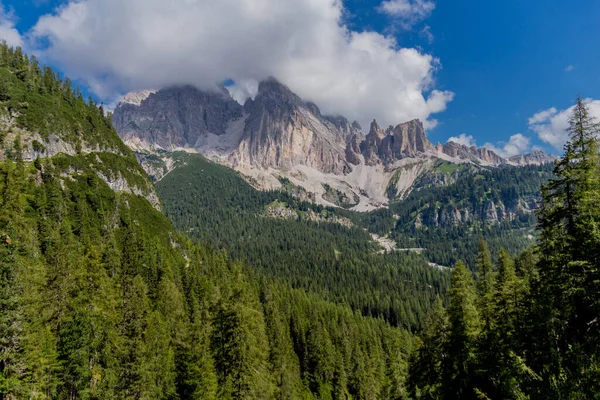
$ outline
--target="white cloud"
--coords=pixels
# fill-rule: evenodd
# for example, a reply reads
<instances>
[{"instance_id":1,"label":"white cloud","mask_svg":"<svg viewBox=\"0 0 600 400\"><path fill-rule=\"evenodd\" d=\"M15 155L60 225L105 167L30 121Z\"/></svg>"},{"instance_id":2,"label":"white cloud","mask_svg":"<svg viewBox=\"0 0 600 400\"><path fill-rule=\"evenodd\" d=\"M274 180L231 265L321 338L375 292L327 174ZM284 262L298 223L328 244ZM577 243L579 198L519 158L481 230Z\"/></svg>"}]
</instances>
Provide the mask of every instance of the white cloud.
<instances>
[{"instance_id":1,"label":"white cloud","mask_svg":"<svg viewBox=\"0 0 600 400\"><path fill-rule=\"evenodd\" d=\"M23 46L23 41L21 35L15 27L16 19L13 13L9 10L4 8L2 2L0 2L0 40L5 40L9 46Z\"/></svg>"},{"instance_id":2,"label":"white cloud","mask_svg":"<svg viewBox=\"0 0 600 400\"><path fill-rule=\"evenodd\" d=\"M510 137L508 142L497 142L497 144L485 143L483 147L488 149L503 157L507 158L530 150L530 138L529 138L519 133ZM464 145L469 147L476 146L476 141L474 137L465 133L463 133L458 136L448 138L448 142L453 142Z\"/></svg>"},{"instance_id":3,"label":"white cloud","mask_svg":"<svg viewBox=\"0 0 600 400\"><path fill-rule=\"evenodd\" d=\"M574 66L572 65L567 65L569 66L565 67L565 72L570 72L574 70Z\"/></svg>"},{"instance_id":4,"label":"white cloud","mask_svg":"<svg viewBox=\"0 0 600 400\"><path fill-rule=\"evenodd\" d=\"M538 112L529 119L529 128L536 132L539 138L543 141L551 145L558 150L562 150L564 145L570 137L566 130L569 125L568 121L573 109L573 106L563 110L558 110L554 107ZM585 99L585 101L590 111L590 115L600 121L600 100Z\"/></svg>"},{"instance_id":5,"label":"white cloud","mask_svg":"<svg viewBox=\"0 0 600 400\"><path fill-rule=\"evenodd\" d=\"M254 97L258 90L258 81L251 79L246 80L242 79L226 87L230 94L232 98L241 104L243 104L245 100L251 97Z\"/></svg>"},{"instance_id":6,"label":"white cloud","mask_svg":"<svg viewBox=\"0 0 600 400\"><path fill-rule=\"evenodd\" d=\"M381 11L397 19L407 28L408 28L430 16L435 7L435 3L430 0L386 0L381 3L379 8Z\"/></svg>"},{"instance_id":7,"label":"white cloud","mask_svg":"<svg viewBox=\"0 0 600 400\"><path fill-rule=\"evenodd\" d=\"M394 38L371 31L351 31L343 22L342 0L73 0L56 10L54 14L41 17L30 33L31 40L39 44L42 57L60 67L73 78L85 81L101 98L111 98L115 93L186 83L208 88L229 78L238 83L232 92L239 98L260 80L273 76L285 83L300 96L318 104L325 113L339 113L366 125L374 117L383 125L394 124L414 118L429 119L430 115L444 110L453 97L451 92L434 90L434 74L440 63L437 59L416 49L399 47ZM416 15L432 8L428 1L414 1L417 8ZM434 119L425 123L435 127Z\"/></svg>"},{"instance_id":8,"label":"white cloud","mask_svg":"<svg viewBox=\"0 0 600 400\"><path fill-rule=\"evenodd\" d=\"M429 25L425 25L423 29L420 31L420 35L424 37L428 42L430 44L432 44L434 42L435 38L431 31L431 29Z\"/></svg>"},{"instance_id":9,"label":"white cloud","mask_svg":"<svg viewBox=\"0 0 600 400\"><path fill-rule=\"evenodd\" d=\"M508 142L499 142L495 145L490 143L485 143L484 147L505 158L524 153L530 149L530 145L531 141L529 137L527 137L520 133L511 136Z\"/></svg>"},{"instance_id":10,"label":"white cloud","mask_svg":"<svg viewBox=\"0 0 600 400\"><path fill-rule=\"evenodd\" d=\"M467 135L466 133L462 133L457 137L451 137L446 141L449 142L453 142L470 147L476 145L475 138L471 135Z\"/></svg>"},{"instance_id":11,"label":"white cloud","mask_svg":"<svg viewBox=\"0 0 600 400\"><path fill-rule=\"evenodd\" d=\"M533 125L544 122L552 117L557 114L557 109L553 107L546 110L541 111L535 114L531 117L529 118L528 122L530 126Z\"/></svg>"}]
</instances>

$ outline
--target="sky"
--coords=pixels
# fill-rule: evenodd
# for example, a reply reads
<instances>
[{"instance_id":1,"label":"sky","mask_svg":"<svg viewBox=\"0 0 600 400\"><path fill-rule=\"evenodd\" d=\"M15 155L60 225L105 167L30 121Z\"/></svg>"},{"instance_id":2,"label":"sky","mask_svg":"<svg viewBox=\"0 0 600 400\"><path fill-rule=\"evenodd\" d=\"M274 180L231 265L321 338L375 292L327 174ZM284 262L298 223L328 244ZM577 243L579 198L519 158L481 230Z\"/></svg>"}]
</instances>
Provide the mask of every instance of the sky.
<instances>
[{"instance_id":1,"label":"sky","mask_svg":"<svg viewBox=\"0 0 600 400\"><path fill-rule=\"evenodd\" d=\"M431 142L451 140L470 145L485 146L506 157L539 149L560 155L564 143L569 110L578 95L587 100L592 114L600 118L600 54L596 47L600 37L600 2L596 0L512 0L496 1L446 0L7 0L0 0L0 37L12 45L18 45L76 81L86 91L110 107L116 104L126 92L190 83L206 90L228 81L231 94L240 102L254 95L259 81L273 75L306 100L315 101L325 113L342 115L360 122L365 131L374 117L382 127L417 118L423 120Z\"/></svg>"}]
</instances>

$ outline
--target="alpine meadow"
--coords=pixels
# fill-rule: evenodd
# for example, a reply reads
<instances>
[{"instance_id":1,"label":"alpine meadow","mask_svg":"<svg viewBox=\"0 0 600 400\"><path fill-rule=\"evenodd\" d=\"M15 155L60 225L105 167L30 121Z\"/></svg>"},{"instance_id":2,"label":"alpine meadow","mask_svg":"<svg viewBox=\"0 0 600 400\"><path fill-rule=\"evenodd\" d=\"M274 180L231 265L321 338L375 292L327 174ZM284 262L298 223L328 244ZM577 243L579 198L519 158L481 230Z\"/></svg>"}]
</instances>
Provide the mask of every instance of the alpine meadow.
<instances>
[{"instance_id":1,"label":"alpine meadow","mask_svg":"<svg viewBox=\"0 0 600 400\"><path fill-rule=\"evenodd\" d=\"M590 0L569 4L507 2L502 6L428 0L92 0L0 1L0 400L45 399L234 400L471 400L600 399L600 108L597 54L581 46L579 37L600 38L600 5Z\"/></svg>"}]
</instances>

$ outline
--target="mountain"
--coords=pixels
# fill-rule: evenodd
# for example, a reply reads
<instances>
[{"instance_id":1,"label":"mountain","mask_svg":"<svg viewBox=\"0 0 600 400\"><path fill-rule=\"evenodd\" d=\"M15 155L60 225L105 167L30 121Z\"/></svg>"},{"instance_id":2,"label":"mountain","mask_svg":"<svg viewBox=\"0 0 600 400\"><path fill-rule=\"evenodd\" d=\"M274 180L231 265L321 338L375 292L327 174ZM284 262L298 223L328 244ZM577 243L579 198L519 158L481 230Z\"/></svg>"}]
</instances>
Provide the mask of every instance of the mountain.
<instances>
[{"instance_id":1,"label":"mountain","mask_svg":"<svg viewBox=\"0 0 600 400\"><path fill-rule=\"evenodd\" d=\"M217 141L227 138L231 132L229 128L229 122L242 118L242 107L230 97L228 93L223 88L219 91L202 91L190 86L185 86L157 91L146 91L128 94L119 105L113 115L113 123L124 142L134 149L141 150L155 148L170 150L181 148L201 147L212 135L217 137Z\"/></svg>"},{"instance_id":2,"label":"mountain","mask_svg":"<svg viewBox=\"0 0 600 400\"><path fill-rule=\"evenodd\" d=\"M414 120L400 124L395 127L390 126L385 132L381 129L375 120L371 123L370 131L359 145L360 150L366 165L375 165L380 164L389 165L403 158L416 157L425 153L437 151L433 145L427 140L422 122L418 120ZM358 165L359 161L354 164Z\"/></svg>"},{"instance_id":3,"label":"mountain","mask_svg":"<svg viewBox=\"0 0 600 400\"><path fill-rule=\"evenodd\" d=\"M559 158L553 155L549 154L542 151L536 150L531 153L527 154L516 155L509 158L509 161L517 165L523 166L524 165L541 165L551 163L553 163Z\"/></svg>"},{"instance_id":4,"label":"mountain","mask_svg":"<svg viewBox=\"0 0 600 400\"><path fill-rule=\"evenodd\" d=\"M363 317L342 295L333 302L230 258L225 250L214 251L177 232L160 210L152 184L132 153L119 138L102 107L88 101L49 68L0 43L0 399L38 398L75 399L216 399L401 398L406 392L407 364L416 339L408 330L392 326L380 318ZM447 278L440 270L435 274L420 260L401 269L395 264L387 265L391 297L410 288L411 304L404 307L394 304L400 326L417 326L438 291L442 296ZM334 283L338 293L356 284L361 303L389 306L369 284L380 275L361 265L351 282L331 269L328 284ZM322 230L319 242L346 245L344 233ZM173 128L165 145L187 141L180 125ZM208 130L217 125L208 108L205 119L195 121ZM304 278L319 282L319 268L306 266ZM355 227L351 245L367 235ZM224 191L231 201L236 199L236 184ZM163 121L184 116L164 113ZM153 93L145 100L129 96L129 101L145 101L160 93ZM333 259L340 254L333 252L321 255ZM237 222L222 218L221 225Z\"/></svg>"},{"instance_id":5,"label":"mountain","mask_svg":"<svg viewBox=\"0 0 600 400\"><path fill-rule=\"evenodd\" d=\"M432 172L437 162L446 161L457 165L470 164L480 168L536 164L552 161L552 157L539 152L510 159L504 159L488 149L471 147L451 142L434 146L427 138L421 121L413 120L383 129L373 120L366 136L357 122L351 123L344 117L322 115L317 105L304 101L275 79L271 78L260 83L256 97L248 100L243 106L235 102L223 88L205 92L189 86L129 94L116 108L113 117L115 127L125 142L136 151L143 166L151 167L146 170L158 179L170 170L168 152L175 150L198 152L240 172L255 186L262 189L277 189L282 187L280 178L285 178L306 191L314 201L324 205L341 206L361 211L375 209L407 196L425 176ZM157 172L157 156L161 165Z\"/></svg>"},{"instance_id":6,"label":"mountain","mask_svg":"<svg viewBox=\"0 0 600 400\"><path fill-rule=\"evenodd\" d=\"M243 105L246 118L244 129L237 147L229 157L234 167L242 168L246 166L266 169L271 168L288 172L295 166L306 166L322 172L340 175L350 172L345 156L345 148L348 136L361 131L357 124L349 125L344 118L335 119L322 116L318 107L312 103L305 103L285 86L273 79L260 83L255 100L250 99Z\"/></svg>"}]
</instances>

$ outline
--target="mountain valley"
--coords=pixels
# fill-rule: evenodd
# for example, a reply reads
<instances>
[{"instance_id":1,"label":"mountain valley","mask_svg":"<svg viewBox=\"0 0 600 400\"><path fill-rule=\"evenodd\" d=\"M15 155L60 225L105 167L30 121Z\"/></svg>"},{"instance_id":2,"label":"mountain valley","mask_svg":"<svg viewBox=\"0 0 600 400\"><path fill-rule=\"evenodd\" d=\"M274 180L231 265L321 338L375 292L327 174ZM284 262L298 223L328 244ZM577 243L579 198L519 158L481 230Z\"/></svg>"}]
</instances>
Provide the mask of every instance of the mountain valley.
<instances>
[{"instance_id":1,"label":"mountain valley","mask_svg":"<svg viewBox=\"0 0 600 400\"><path fill-rule=\"evenodd\" d=\"M203 210L213 213L215 198L219 198L220 178L226 173L212 174L208 183L199 176L183 184L172 181L182 179L182 174L195 174L193 165L207 167L199 172L218 169L216 165L209 168L205 158L238 172L236 186L243 185L242 178L256 190L281 193L280 205L258 212L254 218L264 214L290 220L302 220L305 212L289 205L289 198L326 207L334 219L313 218L313 222L352 221L352 227L363 229L382 243L387 250L419 248L426 261L449 267L461 258L472 265L480 237L484 236L495 253L503 246L514 252L522 250L533 242L535 235L535 212L540 186L550 177L555 157L538 151L505 159L484 148L469 147L453 142L434 145L428 140L422 122L414 120L383 130L374 120L366 135L357 122L351 123L344 117L323 116L315 104L301 100L284 85L272 78L259 84L258 95L241 106L230 97L226 89L205 92L189 86L128 94L114 112L113 120L120 137L135 151L141 165L161 188L170 187L177 197L162 189L161 198L169 216L175 204L187 210L199 197L205 202L195 208L196 217L175 218L176 225L181 221L180 229L200 229L206 236L220 230L225 235L244 235L239 231L189 221L211 219ZM230 209L245 207L243 198L234 199ZM365 245L373 245L373 237L364 236ZM229 244L218 242L217 247L231 248Z\"/></svg>"}]
</instances>

